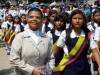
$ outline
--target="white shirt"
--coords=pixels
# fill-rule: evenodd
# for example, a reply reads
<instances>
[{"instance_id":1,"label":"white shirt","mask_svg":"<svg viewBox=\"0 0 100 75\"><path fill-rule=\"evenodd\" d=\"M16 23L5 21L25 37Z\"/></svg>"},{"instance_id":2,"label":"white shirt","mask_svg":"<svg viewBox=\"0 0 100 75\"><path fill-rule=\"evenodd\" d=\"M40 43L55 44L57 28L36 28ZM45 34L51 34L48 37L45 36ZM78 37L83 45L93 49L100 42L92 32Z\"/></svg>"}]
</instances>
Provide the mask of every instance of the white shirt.
<instances>
[{"instance_id":1,"label":"white shirt","mask_svg":"<svg viewBox=\"0 0 100 75\"><path fill-rule=\"evenodd\" d=\"M65 45L66 37L66 31L64 30L60 36L57 42L57 46L62 47L66 46ZM97 48L97 45L93 38L93 33L90 37L90 46L88 47L92 48L90 49ZM76 35L74 30L73 29L70 35L70 39L71 38L80 37ZM84 31L81 31L80 36L84 36L85 38L85 34ZM65 51L64 50L65 54L69 54L68 53L65 53L67 52L69 51L66 51L66 52ZM69 49L65 49L67 50L68 50Z\"/></svg>"},{"instance_id":2,"label":"white shirt","mask_svg":"<svg viewBox=\"0 0 100 75\"><path fill-rule=\"evenodd\" d=\"M92 22L88 22L90 23L87 23L87 27L90 31L94 31L94 29L92 25ZM94 22L93 24L95 28L98 27L98 24Z\"/></svg>"},{"instance_id":3,"label":"white shirt","mask_svg":"<svg viewBox=\"0 0 100 75\"><path fill-rule=\"evenodd\" d=\"M66 29L70 27L70 24L68 23L66 23Z\"/></svg>"},{"instance_id":4,"label":"white shirt","mask_svg":"<svg viewBox=\"0 0 100 75\"><path fill-rule=\"evenodd\" d=\"M14 24L15 30L15 32L20 32L21 31L20 26L19 24Z\"/></svg>"},{"instance_id":5,"label":"white shirt","mask_svg":"<svg viewBox=\"0 0 100 75\"><path fill-rule=\"evenodd\" d=\"M25 31L28 27L28 24L21 23L21 24L24 28Z\"/></svg>"},{"instance_id":6,"label":"white shirt","mask_svg":"<svg viewBox=\"0 0 100 75\"><path fill-rule=\"evenodd\" d=\"M51 31L48 31L47 34L47 36L51 38L53 44L53 37ZM58 36L60 36L62 31L55 30L55 33L54 34Z\"/></svg>"},{"instance_id":7,"label":"white shirt","mask_svg":"<svg viewBox=\"0 0 100 75\"><path fill-rule=\"evenodd\" d=\"M20 15L25 14L29 13L28 12L28 10L22 10L22 9L18 12L20 12Z\"/></svg>"},{"instance_id":8,"label":"white shirt","mask_svg":"<svg viewBox=\"0 0 100 75\"><path fill-rule=\"evenodd\" d=\"M30 30L32 29L27 29L28 32L31 37L35 42L37 44L39 39L41 36L40 35L40 31L39 30L35 31Z\"/></svg>"},{"instance_id":9,"label":"white shirt","mask_svg":"<svg viewBox=\"0 0 100 75\"><path fill-rule=\"evenodd\" d=\"M51 31L48 31L47 34L47 36L51 38L51 41L53 45L53 37ZM62 31L55 30L55 33L54 34L58 36L60 36L62 32ZM67 54L68 54L68 49L66 45L63 47L64 52ZM57 38L57 40L58 40L58 39Z\"/></svg>"},{"instance_id":10,"label":"white shirt","mask_svg":"<svg viewBox=\"0 0 100 75\"><path fill-rule=\"evenodd\" d=\"M0 9L0 19L3 19L4 14L3 9Z\"/></svg>"},{"instance_id":11,"label":"white shirt","mask_svg":"<svg viewBox=\"0 0 100 75\"><path fill-rule=\"evenodd\" d=\"M11 25L10 26L9 30L10 28L11 30L13 23L12 22L6 21L7 22L3 22L1 26L2 29L8 29L8 25L7 24Z\"/></svg>"},{"instance_id":12,"label":"white shirt","mask_svg":"<svg viewBox=\"0 0 100 75\"><path fill-rule=\"evenodd\" d=\"M27 23L24 28L24 30L29 29L29 25Z\"/></svg>"},{"instance_id":13,"label":"white shirt","mask_svg":"<svg viewBox=\"0 0 100 75\"><path fill-rule=\"evenodd\" d=\"M16 10L13 10L11 11L13 16L19 16L20 14L20 12Z\"/></svg>"},{"instance_id":14,"label":"white shirt","mask_svg":"<svg viewBox=\"0 0 100 75\"><path fill-rule=\"evenodd\" d=\"M42 27L42 33L46 33L45 30L45 24L43 24Z\"/></svg>"},{"instance_id":15,"label":"white shirt","mask_svg":"<svg viewBox=\"0 0 100 75\"><path fill-rule=\"evenodd\" d=\"M53 29L54 26L49 22L48 27L51 29Z\"/></svg>"},{"instance_id":16,"label":"white shirt","mask_svg":"<svg viewBox=\"0 0 100 75\"><path fill-rule=\"evenodd\" d=\"M10 13L13 17L13 12L14 14L13 10L10 10L10 9L6 12L7 9L3 9L4 13L4 16L3 17L5 21L5 17L9 15Z\"/></svg>"},{"instance_id":17,"label":"white shirt","mask_svg":"<svg viewBox=\"0 0 100 75\"><path fill-rule=\"evenodd\" d=\"M99 41L100 41L100 27L97 27L94 34L94 40Z\"/></svg>"},{"instance_id":18,"label":"white shirt","mask_svg":"<svg viewBox=\"0 0 100 75\"><path fill-rule=\"evenodd\" d=\"M42 33L46 33L45 30L46 30L45 27L47 25L43 24L42 27ZM53 29L54 26L49 22L48 27L51 29Z\"/></svg>"}]
</instances>

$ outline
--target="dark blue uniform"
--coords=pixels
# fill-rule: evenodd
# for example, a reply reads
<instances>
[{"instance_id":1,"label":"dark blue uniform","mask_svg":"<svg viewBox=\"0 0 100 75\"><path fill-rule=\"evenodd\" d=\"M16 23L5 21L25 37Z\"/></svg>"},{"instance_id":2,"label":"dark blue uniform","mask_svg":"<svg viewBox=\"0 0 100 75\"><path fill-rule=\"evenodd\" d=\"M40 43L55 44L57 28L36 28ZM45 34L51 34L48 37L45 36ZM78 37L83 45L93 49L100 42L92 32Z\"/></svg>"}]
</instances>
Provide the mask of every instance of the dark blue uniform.
<instances>
[{"instance_id":1,"label":"dark blue uniform","mask_svg":"<svg viewBox=\"0 0 100 75\"><path fill-rule=\"evenodd\" d=\"M66 67L62 73L61 75L91 75L90 68L87 57L87 53L89 49L89 40L86 45L83 50L83 51L76 61L71 64L67 66ZM71 50L75 45L78 39L77 37L75 38L69 38L67 42L68 51L70 52Z\"/></svg>"},{"instance_id":2,"label":"dark blue uniform","mask_svg":"<svg viewBox=\"0 0 100 75\"><path fill-rule=\"evenodd\" d=\"M55 66L57 66L63 57L64 52L63 49L61 50L56 54L55 55ZM58 40L59 36L55 35L55 31L53 30L51 30L52 35L53 39L53 44Z\"/></svg>"}]
</instances>

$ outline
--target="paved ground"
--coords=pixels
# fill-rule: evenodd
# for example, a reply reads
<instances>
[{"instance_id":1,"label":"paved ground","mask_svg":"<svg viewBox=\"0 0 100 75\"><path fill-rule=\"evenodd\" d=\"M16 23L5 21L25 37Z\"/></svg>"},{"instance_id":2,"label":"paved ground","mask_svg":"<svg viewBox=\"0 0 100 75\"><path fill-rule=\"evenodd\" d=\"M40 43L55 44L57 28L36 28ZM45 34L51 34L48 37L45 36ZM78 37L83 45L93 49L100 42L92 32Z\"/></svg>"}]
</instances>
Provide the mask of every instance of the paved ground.
<instances>
[{"instance_id":1,"label":"paved ground","mask_svg":"<svg viewBox=\"0 0 100 75\"><path fill-rule=\"evenodd\" d=\"M15 75L12 73L11 66L9 60L9 54L8 56L5 49L6 48L1 46L1 40L0 42L0 75Z\"/></svg>"}]
</instances>

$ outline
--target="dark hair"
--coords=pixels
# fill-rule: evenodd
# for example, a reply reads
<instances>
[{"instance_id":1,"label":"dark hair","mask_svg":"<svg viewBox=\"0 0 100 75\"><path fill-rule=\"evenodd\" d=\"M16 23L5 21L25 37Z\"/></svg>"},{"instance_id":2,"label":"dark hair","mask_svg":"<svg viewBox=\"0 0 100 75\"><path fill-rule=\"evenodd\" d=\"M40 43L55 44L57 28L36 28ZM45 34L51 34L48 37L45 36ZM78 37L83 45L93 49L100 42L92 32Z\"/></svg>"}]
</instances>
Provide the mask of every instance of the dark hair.
<instances>
[{"instance_id":1,"label":"dark hair","mask_svg":"<svg viewBox=\"0 0 100 75\"><path fill-rule=\"evenodd\" d=\"M85 15L83 11L82 13L82 11L77 9L77 10L72 11L71 15L70 16L70 24L72 25L72 19L74 15L79 14L83 16L84 21L82 27L81 28L87 35L88 30L89 31L87 27L87 22L86 15ZM74 26L72 26L72 27L73 27Z\"/></svg>"},{"instance_id":2,"label":"dark hair","mask_svg":"<svg viewBox=\"0 0 100 75\"><path fill-rule=\"evenodd\" d=\"M61 13L65 18L67 23L69 23L69 14L67 12L63 12Z\"/></svg>"},{"instance_id":3,"label":"dark hair","mask_svg":"<svg viewBox=\"0 0 100 75\"><path fill-rule=\"evenodd\" d=\"M100 13L100 10L98 10L96 9L93 13L93 17L94 19L94 15L98 12Z\"/></svg>"},{"instance_id":4,"label":"dark hair","mask_svg":"<svg viewBox=\"0 0 100 75\"><path fill-rule=\"evenodd\" d=\"M52 14L57 14L59 13L55 10L50 10L47 17L49 22L51 20L49 19Z\"/></svg>"},{"instance_id":5,"label":"dark hair","mask_svg":"<svg viewBox=\"0 0 100 75\"><path fill-rule=\"evenodd\" d=\"M62 21L64 24L64 26L60 29L63 30L66 28L66 19L64 15L60 14L59 14L55 16L54 21L54 22L57 21ZM55 26L55 25L54 24L54 26Z\"/></svg>"},{"instance_id":6,"label":"dark hair","mask_svg":"<svg viewBox=\"0 0 100 75\"><path fill-rule=\"evenodd\" d=\"M16 17L17 18L19 19L18 25L19 24L21 24L21 20L19 16L18 15L14 16L13 21L14 24L16 22L14 21Z\"/></svg>"},{"instance_id":7,"label":"dark hair","mask_svg":"<svg viewBox=\"0 0 100 75\"><path fill-rule=\"evenodd\" d=\"M6 15L9 16L12 18L12 22L13 20L13 16L10 14Z\"/></svg>"},{"instance_id":8,"label":"dark hair","mask_svg":"<svg viewBox=\"0 0 100 75\"><path fill-rule=\"evenodd\" d=\"M100 13L100 10L98 10L96 9L93 13L93 21L96 22L100 27L100 21L97 21L94 17L96 13Z\"/></svg>"},{"instance_id":9,"label":"dark hair","mask_svg":"<svg viewBox=\"0 0 100 75\"><path fill-rule=\"evenodd\" d=\"M20 17L25 16L27 15L25 14L21 14Z\"/></svg>"},{"instance_id":10,"label":"dark hair","mask_svg":"<svg viewBox=\"0 0 100 75\"><path fill-rule=\"evenodd\" d=\"M38 11L40 14L42 18L43 16L43 14L39 8L31 8L30 10L29 8L28 14L28 16L30 12L33 11Z\"/></svg>"},{"instance_id":11,"label":"dark hair","mask_svg":"<svg viewBox=\"0 0 100 75\"><path fill-rule=\"evenodd\" d=\"M48 16L51 16L53 14L57 14L59 13L55 10L50 10Z\"/></svg>"}]
</instances>

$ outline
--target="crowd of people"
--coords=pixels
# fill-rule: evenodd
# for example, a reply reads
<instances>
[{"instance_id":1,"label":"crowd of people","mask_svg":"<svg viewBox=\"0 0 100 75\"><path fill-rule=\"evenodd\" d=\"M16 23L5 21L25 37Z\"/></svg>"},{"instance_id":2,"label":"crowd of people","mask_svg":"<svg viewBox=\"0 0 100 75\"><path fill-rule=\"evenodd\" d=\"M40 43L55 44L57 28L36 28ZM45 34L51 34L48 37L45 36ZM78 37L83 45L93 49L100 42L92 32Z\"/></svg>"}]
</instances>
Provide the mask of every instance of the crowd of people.
<instances>
[{"instance_id":1,"label":"crowd of people","mask_svg":"<svg viewBox=\"0 0 100 75\"><path fill-rule=\"evenodd\" d=\"M11 64L14 68L14 72L18 75L99 75L100 73L100 9L95 8L91 8L77 7L73 8L69 13L68 9L64 10L63 11L64 7L60 8L55 5L48 7L50 5L42 6L41 8L36 5L32 5L26 10L22 10L25 12L21 13L13 12L9 13L10 9L7 8L5 12L4 21L0 26L3 34L2 35L1 39L6 45L6 50L8 55L10 55L10 60ZM17 5L15 10L20 10Z\"/></svg>"}]
</instances>

